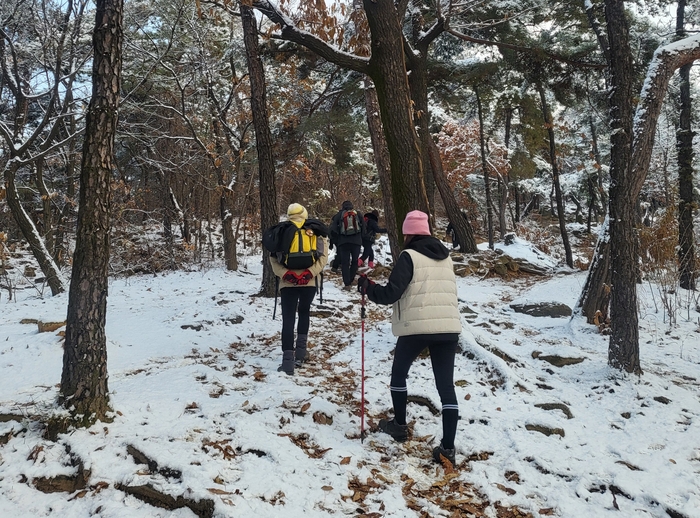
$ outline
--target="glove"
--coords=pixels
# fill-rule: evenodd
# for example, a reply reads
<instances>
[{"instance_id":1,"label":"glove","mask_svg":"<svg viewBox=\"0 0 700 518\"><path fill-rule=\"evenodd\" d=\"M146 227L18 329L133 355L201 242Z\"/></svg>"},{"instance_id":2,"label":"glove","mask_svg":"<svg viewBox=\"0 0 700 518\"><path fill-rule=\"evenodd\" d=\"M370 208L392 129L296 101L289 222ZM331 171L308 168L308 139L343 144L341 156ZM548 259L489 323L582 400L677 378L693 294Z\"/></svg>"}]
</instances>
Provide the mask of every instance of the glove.
<instances>
[{"instance_id":1,"label":"glove","mask_svg":"<svg viewBox=\"0 0 700 518\"><path fill-rule=\"evenodd\" d=\"M299 275L297 277L297 284L303 286L307 285L309 281L313 278L313 276L310 271L307 269Z\"/></svg>"},{"instance_id":2,"label":"glove","mask_svg":"<svg viewBox=\"0 0 700 518\"><path fill-rule=\"evenodd\" d=\"M366 294L370 286L375 285L374 281L370 280L365 274L361 274L358 278L357 284L358 288L358 292L362 294Z\"/></svg>"},{"instance_id":3,"label":"glove","mask_svg":"<svg viewBox=\"0 0 700 518\"><path fill-rule=\"evenodd\" d=\"M292 284L297 285L299 278L295 273L290 270L288 270L284 275L282 278L285 281Z\"/></svg>"}]
</instances>

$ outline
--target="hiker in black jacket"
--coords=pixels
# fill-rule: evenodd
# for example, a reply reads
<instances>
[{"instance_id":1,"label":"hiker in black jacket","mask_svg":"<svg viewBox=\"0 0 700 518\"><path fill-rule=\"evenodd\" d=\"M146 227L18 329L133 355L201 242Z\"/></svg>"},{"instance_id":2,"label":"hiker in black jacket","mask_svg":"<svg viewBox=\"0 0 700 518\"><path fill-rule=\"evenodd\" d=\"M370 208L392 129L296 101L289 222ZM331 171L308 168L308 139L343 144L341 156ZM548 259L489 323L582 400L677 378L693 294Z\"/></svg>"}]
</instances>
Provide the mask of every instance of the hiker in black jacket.
<instances>
[{"instance_id":1,"label":"hiker in black jacket","mask_svg":"<svg viewBox=\"0 0 700 518\"><path fill-rule=\"evenodd\" d=\"M334 238L337 236L335 243L341 262L341 268L344 286L344 290L350 290L356 274L362 241L362 236L365 232L365 225L364 220L360 213L354 209L352 202L348 201L344 201L339 212L333 217L330 226L330 231Z\"/></svg>"},{"instance_id":2,"label":"hiker in black jacket","mask_svg":"<svg viewBox=\"0 0 700 518\"><path fill-rule=\"evenodd\" d=\"M453 378L455 356L461 329L461 319L458 307L456 280L449 251L439 240L431 235L427 214L417 210L408 213L403 224L404 248L385 286L376 284L365 275L360 276L357 283L360 293L366 294L370 301L380 304L393 304L392 315L392 332L397 338L390 382L390 390L395 416L392 420L385 419L379 420L379 428L399 442L407 441L409 431L406 419L407 385L406 380L412 364L422 351L428 347L436 386L442 403L442 420L443 436L439 445L433 449L433 460L442 463L444 458L455 464L455 439L459 413Z\"/></svg>"},{"instance_id":3,"label":"hiker in black jacket","mask_svg":"<svg viewBox=\"0 0 700 518\"><path fill-rule=\"evenodd\" d=\"M379 211L375 209L363 216L366 224L366 232L362 237L363 252L361 257L358 262L358 266L362 266L366 263L369 268L374 268L374 253L373 246L376 240L376 233L386 233L388 229L379 227L378 221L379 215Z\"/></svg>"},{"instance_id":4,"label":"hiker in black jacket","mask_svg":"<svg viewBox=\"0 0 700 518\"><path fill-rule=\"evenodd\" d=\"M461 249L461 245L458 238L454 224L450 221L446 229L446 234L450 236L452 244L452 250ZM463 218L468 221L468 216L463 210L459 212Z\"/></svg>"}]
</instances>

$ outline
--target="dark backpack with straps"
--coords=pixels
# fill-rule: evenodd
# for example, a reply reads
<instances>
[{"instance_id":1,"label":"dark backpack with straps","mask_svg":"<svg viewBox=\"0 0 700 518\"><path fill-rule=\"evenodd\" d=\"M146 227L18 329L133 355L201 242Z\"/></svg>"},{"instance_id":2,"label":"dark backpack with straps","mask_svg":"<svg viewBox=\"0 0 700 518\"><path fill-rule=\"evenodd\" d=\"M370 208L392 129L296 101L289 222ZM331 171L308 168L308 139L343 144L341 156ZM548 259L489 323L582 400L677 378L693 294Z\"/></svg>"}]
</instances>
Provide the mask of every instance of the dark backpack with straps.
<instances>
[{"instance_id":1,"label":"dark backpack with straps","mask_svg":"<svg viewBox=\"0 0 700 518\"><path fill-rule=\"evenodd\" d=\"M327 226L320 221L308 218L300 228L290 221L281 222L269 228L263 233L262 242L265 249L275 256L279 263L290 269L301 270L310 268L322 253L316 248L317 237L326 237L328 233Z\"/></svg>"},{"instance_id":2,"label":"dark backpack with straps","mask_svg":"<svg viewBox=\"0 0 700 518\"><path fill-rule=\"evenodd\" d=\"M342 235L354 235L361 232L361 226L358 213L353 209L341 210L339 225L339 233Z\"/></svg>"},{"instance_id":3,"label":"dark backpack with straps","mask_svg":"<svg viewBox=\"0 0 700 518\"><path fill-rule=\"evenodd\" d=\"M310 230L317 236L327 237L329 233L327 226L318 219L307 219L302 227L298 228L294 223L287 221L274 225L263 232L262 241L263 246L276 260L290 269L305 269L312 265L321 253L318 249L313 251L313 260L309 262L309 255L304 256L303 245L296 247L303 252L290 252L291 243L295 238L304 242L301 233ZM275 296L275 302L272 319L276 318L277 296L279 289L279 277L276 277ZM320 276L320 285L316 285L320 292L320 302L323 303L323 272ZM309 266L299 266L307 263Z\"/></svg>"}]
</instances>

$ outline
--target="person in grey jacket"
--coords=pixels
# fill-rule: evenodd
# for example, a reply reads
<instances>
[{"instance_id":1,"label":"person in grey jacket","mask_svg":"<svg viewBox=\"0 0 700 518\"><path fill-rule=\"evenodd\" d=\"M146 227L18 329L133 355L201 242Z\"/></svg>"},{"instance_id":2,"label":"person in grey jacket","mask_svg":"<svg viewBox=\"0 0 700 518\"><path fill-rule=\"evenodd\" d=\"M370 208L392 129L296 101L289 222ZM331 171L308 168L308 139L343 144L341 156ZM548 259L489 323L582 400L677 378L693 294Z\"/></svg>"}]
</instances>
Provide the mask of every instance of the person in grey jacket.
<instances>
[{"instance_id":1,"label":"person in grey jacket","mask_svg":"<svg viewBox=\"0 0 700 518\"><path fill-rule=\"evenodd\" d=\"M394 412L394 419L380 419L379 428L399 442L407 441L408 431L406 416L407 390L406 379L412 363L425 348L429 349L435 382L442 404L442 420L443 436L439 445L433 449L433 457L436 462L441 462L445 459L455 464L455 440L459 411L453 381L454 361L461 328L461 320L458 306L456 280L448 249L438 240L431 235L428 222L428 215L420 211L412 211L407 214L403 224L404 248L385 286L376 284L364 275L358 279L358 291L366 294L370 301L380 304L393 304L392 319L392 332L397 338L391 375L390 390Z\"/></svg>"}]
</instances>

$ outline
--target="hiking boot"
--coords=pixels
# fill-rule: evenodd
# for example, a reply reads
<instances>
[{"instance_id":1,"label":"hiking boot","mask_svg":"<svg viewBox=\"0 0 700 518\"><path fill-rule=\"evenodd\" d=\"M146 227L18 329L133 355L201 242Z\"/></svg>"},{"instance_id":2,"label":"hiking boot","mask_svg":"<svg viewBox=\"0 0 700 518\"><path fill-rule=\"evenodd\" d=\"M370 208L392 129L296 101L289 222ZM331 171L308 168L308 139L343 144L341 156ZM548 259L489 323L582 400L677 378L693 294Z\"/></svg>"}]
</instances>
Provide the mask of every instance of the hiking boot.
<instances>
[{"instance_id":1,"label":"hiking boot","mask_svg":"<svg viewBox=\"0 0 700 518\"><path fill-rule=\"evenodd\" d=\"M301 367L303 363L309 360L310 356L307 349L307 341L308 335L297 335L295 353L295 367Z\"/></svg>"},{"instance_id":2,"label":"hiking boot","mask_svg":"<svg viewBox=\"0 0 700 518\"><path fill-rule=\"evenodd\" d=\"M408 425L401 425L396 423L395 419L388 420L386 419L381 419L379 422L379 428L381 431L390 435L398 442L405 442L408 437Z\"/></svg>"},{"instance_id":3,"label":"hiking boot","mask_svg":"<svg viewBox=\"0 0 700 518\"><path fill-rule=\"evenodd\" d=\"M345 287L344 285L342 289L345 291L350 291L354 288L353 287L352 285L346 285Z\"/></svg>"},{"instance_id":4,"label":"hiking boot","mask_svg":"<svg viewBox=\"0 0 700 518\"><path fill-rule=\"evenodd\" d=\"M295 362L294 357L295 352L292 350L284 350L283 353L283 359L282 364L276 369L280 372L284 372L288 375L294 375Z\"/></svg>"},{"instance_id":5,"label":"hiking boot","mask_svg":"<svg viewBox=\"0 0 700 518\"><path fill-rule=\"evenodd\" d=\"M331 272L337 274L339 269L337 268L339 267L335 266L331 268Z\"/></svg>"},{"instance_id":6,"label":"hiking boot","mask_svg":"<svg viewBox=\"0 0 700 518\"><path fill-rule=\"evenodd\" d=\"M444 448L441 442L438 446L433 449L433 459L438 463L443 464L444 461L443 458L450 462L454 468L455 464L455 449L448 449Z\"/></svg>"},{"instance_id":7,"label":"hiking boot","mask_svg":"<svg viewBox=\"0 0 700 518\"><path fill-rule=\"evenodd\" d=\"M368 265L370 269L374 268L375 264L373 261L369 261Z\"/></svg>"}]
</instances>

